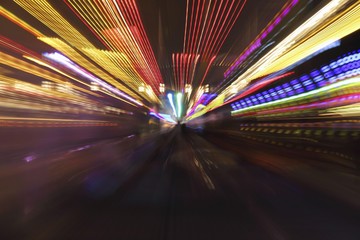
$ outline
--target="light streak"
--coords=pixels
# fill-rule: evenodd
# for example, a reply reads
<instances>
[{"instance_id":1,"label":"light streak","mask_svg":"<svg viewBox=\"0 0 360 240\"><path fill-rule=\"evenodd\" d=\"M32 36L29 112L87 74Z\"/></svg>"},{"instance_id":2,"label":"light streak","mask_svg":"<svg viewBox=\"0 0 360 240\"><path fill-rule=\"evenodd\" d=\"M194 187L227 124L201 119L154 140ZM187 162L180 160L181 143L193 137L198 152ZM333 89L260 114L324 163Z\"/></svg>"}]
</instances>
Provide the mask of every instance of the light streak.
<instances>
[{"instance_id":1,"label":"light streak","mask_svg":"<svg viewBox=\"0 0 360 240\"><path fill-rule=\"evenodd\" d=\"M318 96L323 93L326 93L332 90L337 90L343 87L349 88L358 87L360 86L360 78L352 78L350 79L344 80L340 82L335 83L331 85L327 86L308 92L297 95L283 99L276 100L274 101L261 104L243 109L232 111L232 115L239 114L245 111L248 111L257 109L265 107L268 107L284 103L287 103L291 101L301 100L301 99L309 97Z\"/></svg>"},{"instance_id":2,"label":"light streak","mask_svg":"<svg viewBox=\"0 0 360 240\"><path fill-rule=\"evenodd\" d=\"M135 1L131 0L123 1L90 1L86 3L76 0L67 0L66 3L96 35L111 51L124 53L128 58L133 68L134 75L137 75L137 81L141 80L152 87L152 91L159 95L158 85L162 82L162 77L149 41L146 35Z\"/></svg>"},{"instance_id":3,"label":"light streak","mask_svg":"<svg viewBox=\"0 0 360 240\"><path fill-rule=\"evenodd\" d=\"M260 82L255 84L248 89L244 91L244 92L236 96L237 97L230 100L232 101L228 101L224 103L224 105L229 104L227 103L233 102L250 94L264 87L265 86L270 84L274 82L275 81L280 79L291 75L295 73L294 72L291 72L287 73L277 76L273 78L264 80L265 81L260 81Z\"/></svg>"},{"instance_id":4,"label":"light streak","mask_svg":"<svg viewBox=\"0 0 360 240\"><path fill-rule=\"evenodd\" d=\"M44 69L19 59L7 54L0 52L0 55L1 63L16 69L33 75L42 78L58 83L62 84L68 82L68 79L60 76ZM74 86L75 87L73 88L86 93L97 96L97 94L91 92L81 88ZM25 58L32 59L34 59L26 56L24 56Z\"/></svg>"},{"instance_id":5,"label":"light streak","mask_svg":"<svg viewBox=\"0 0 360 240\"><path fill-rule=\"evenodd\" d=\"M233 84L238 84L242 81L249 81L282 69L296 62L321 49L327 43L335 41L355 31L360 28L360 18L356 17L360 14L360 4L357 3L340 13L336 19L331 21L330 17L339 9L349 2L348 0L333 0L307 20L263 57L242 74ZM316 32L316 34L309 35L310 32L324 25L327 25ZM230 92L229 89L225 89L224 93Z\"/></svg>"},{"instance_id":6,"label":"light streak","mask_svg":"<svg viewBox=\"0 0 360 240\"><path fill-rule=\"evenodd\" d=\"M262 42L268 35L281 21L290 11L298 2L298 0L292 0L292 1L285 5L283 8L274 18L255 39L244 51L232 64L225 72L224 75L225 78L232 74L243 61L252 53L261 46Z\"/></svg>"},{"instance_id":7,"label":"light streak","mask_svg":"<svg viewBox=\"0 0 360 240\"><path fill-rule=\"evenodd\" d=\"M6 18L19 26L32 34L37 37L41 37L44 36L41 32L31 26L27 23L16 16L12 13L1 6L0 7L0 15L4 16Z\"/></svg>"},{"instance_id":8,"label":"light streak","mask_svg":"<svg viewBox=\"0 0 360 240\"><path fill-rule=\"evenodd\" d=\"M320 113L320 116L324 116L339 115L347 117L356 117L360 116L360 105L358 102L360 101L360 97L358 94L357 99L357 103L352 104L347 106L343 106L331 108L328 108L325 113Z\"/></svg>"},{"instance_id":9,"label":"light streak","mask_svg":"<svg viewBox=\"0 0 360 240\"><path fill-rule=\"evenodd\" d=\"M126 67L127 61L117 55L117 53L124 52L116 49L110 49L114 53L110 58L109 54L93 54L97 49L56 10L48 1L44 0L34 1L30 2L26 0L16 0L15 2L40 21L46 26L60 36L64 41L54 38L48 38L42 35L38 36L38 39L48 44L66 55L75 62L119 89L132 97L137 97L137 94L134 93L137 89L136 85L143 81L139 76L135 66L128 68ZM108 74L91 63L80 54L79 52L86 56L97 63L105 69L126 82L127 85L131 87L132 91ZM142 96L143 98L148 100L151 102L159 102L158 98L151 94L151 97L147 95ZM122 64L122 67L115 71L114 63L115 61L117 65ZM93 3L89 2L88 7L93 8ZM144 69L148 69L151 65L143 66ZM95 30L91 29L94 33L98 33ZM103 21L102 23L108 24L107 22ZM80 16L75 10L74 12ZM93 11L94 15L97 11ZM131 74L127 74L130 70ZM143 30L139 29L141 33ZM135 30L134 35L137 34ZM130 5L134 4L129 2ZM99 59L100 55L102 59Z\"/></svg>"},{"instance_id":10,"label":"light streak","mask_svg":"<svg viewBox=\"0 0 360 240\"><path fill-rule=\"evenodd\" d=\"M247 0L242 0L238 1L234 0L187 0L186 5L186 10L183 49L182 53L174 53L172 58L174 71L175 81L177 86L176 90L183 91L185 84L197 84L204 82L209 70L229 33L239 16ZM198 65L205 63L206 69L197 68ZM195 80L196 75L199 79Z\"/></svg>"},{"instance_id":11,"label":"light streak","mask_svg":"<svg viewBox=\"0 0 360 240\"><path fill-rule=\"evenodd\" d=\"M133 92L126 88L112 77L97 67L80 54L74 49L70 46L61 40L57 38L53 38L43 37L45 38L40 38L38 39L42 41L53 47L63 53L70 59L82 67L93 73L100 78L103 79L112 85L129 95L133 97L137 97L136 96ZM94 55L92 55L92 58L94 58Z\"/></svg>"},{"instance_id":12,"label":"light streak","mask_svg":"<svg viewBox=\"0 0 360 240\"><path fill-rule=\"evenodd\" d=\"M154 116L161 120L163 120L167 122L172 124L176 124L177 123L170 115L162 113L157 113L153 111L150 111L150 115Z\"/></svg>"},{"instance_id":13,"label":"light streak","mask_svg":"<svg viewBox=\"0 0 360 240\"><path fill-rule=\"evenodd\" d=\"M183 97L182 93L178 92L180 93L177 93L176 98L177 96L177 115L180 119L181 118L182 112L182 97Z\"/></svg>"},{"instance_id":14,"label":"light streak","mask_svg":"<svg viewBox=\"0 0 360 240\"><path fill-rule=\"evenodd\" d=\"M32 61L38 64L51 69L59 73L69 79L71 79L84 85L88 87L89 88L91 88L91 84L88 84L78 79L73 77L66 73L58 69L39 59L37 59L27 56L23 56L23 57ZM131 105L136 106L136 105L121 98L111 93L100 88L98 91L111 97L127 103ZM99 97L101 96L97 94L92 91L89 91L79 87L75 86L72 87L75 89L84 92L88 94L93 95L97 97ZM60 76L56 78L51 78L52 81L62 83L64 82L58 80L58 78L62 78Z\"/></svg>"},{"instance_id":15,"label":"light streak","mask_svg":"<svg viewBox=\"0 0 360 240\"><path fill-rule=\"evenodd\" d=\"M327 65L323 65L321 68L312 70L309 75L305 74L298 78L272 88L236 102L230 105L235 110L262 103L302 93L305 91L311 91L344 79L351 78L360 75L360 70L359 66L360 60L358 60L360 55L360 50L357 52L351 52L341 57ZM243 93L247 94L248 90ZM255 84L251 89L256 86Z\"/></svg>"},{"instance_id":16,"label":"light streak","mask_svg":"<svg viewBox=\"0 0 360 240\"><path fill-rule=\"evenodd\" d=\"M58 12L53 7L48 1L44 0L29 1L27 0L15 0L16 3L23 8L32 15L58 34L64 39L69 42L74 46L79 49L86 47L91 48L94 46L78 31Z\"/></svg>"},{"instance_id":17,"label":"light streak","mask_svg":"<svg viewBox=\"0 0 360 240\"><path fill-rule=\"evenodd\" d=\"M28 49L22 45L12 40L0 35L0 45L1 45L7 48L12 50L17 53L24 55L30 55L33 57L40 57L40 54L38 54Z\"/></svg>"},{"instance_id":18,"label":"light streak","mask_svg":"<svg viewBox=\"0 0 360 240\"><path fill-rule=\"evenodd\" d=\"M331 116L332 115L338 111L329 111L329 109L335 109L335 107L337 107L342 106L343 109L347 109L347 106L344 106L345 105L358 103L360 99L360 94L356 93L354 94L342 95L324 100L322 101L317 101L313 103L307 104L298 105L289 107L272 109L273 110L264 110L256 113L257 116L273 115L277 114L286 113L287 115L297 113L295 112L300 112L306 110L315 110L326 109L326 112L332 112ZM321 114L320 112L320 116L323 115L329 115L327 114ZM355 110L357 108L355 108L351 110ZM254 115L250 113L249 113L249 115Z\"/></svg>"},{"instance_id":19,"label":"light streak","mask_svg":"<svg viewBox=\"0 0 360 240\"><path fill-rule=\"evenodd\" d=\"M144 105L140 102L123 93L116 88L113 87L105 82L94 76L90 74L76 65L67 58L64 56L60 54L55 52L56 53L48 53L42 54L46 57L61 64L77 73L86 78L97 83L106 89L110 91L115 94L120 96L140 106Z\"/></svg>"},{"instance_id":20,"label":"light streak","mask_svg":"<svg viewBox=\"0 0 360 240\"><path fill-rule=\"evenodd\" d=\"M171 106L173 110L174 116L177 117L178 117L177 114L173 100L173 94L169 93L168 92L167 96Z\"/></svg>"},{"instance_id":21,"label":"light streak","mask_svg":"<svg viewBox=\"0 0 360 240\"><path fill-rule=\"evenodd\" d=\"M297 28L271 50L267 53L259 60L238 77L231 85L221 92L213 102L217 102L218 106L222 105L221 98L225 96L229 100L229 96L233 95L231 87L236 86L239 91L244 88L253 80L265 76L285 68L308 56L324 47L325 45L338 40L352 33L360 28L360 18L356 17L360 15L360 3L358 2L345 8L351 0L333 0L323 7ZM197 114L198 117L214 108L207 107Z\"/></svg>"}]
</instances>

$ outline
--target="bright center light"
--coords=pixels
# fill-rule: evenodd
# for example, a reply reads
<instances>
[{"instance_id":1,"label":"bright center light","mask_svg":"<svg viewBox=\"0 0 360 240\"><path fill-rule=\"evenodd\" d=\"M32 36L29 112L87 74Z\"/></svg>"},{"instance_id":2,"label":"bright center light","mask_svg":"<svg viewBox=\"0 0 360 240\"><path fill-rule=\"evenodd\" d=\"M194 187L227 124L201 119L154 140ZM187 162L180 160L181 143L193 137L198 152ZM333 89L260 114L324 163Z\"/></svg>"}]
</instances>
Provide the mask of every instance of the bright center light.
<instances>
[{"instance_id":1,"label":"bright center light","mask_svg":"<svg viewBox=\"0 0 360 240\"><path fill-rule=\"evenodd\" d=\"M180 119L182 112L182 93L177 93L177 113L179 114L177 114Z\"/></svg>"},{"instance_id":2,"label":"bright center light","mask_svg":"<svg viewBox=\"0 0 360 240\"><path fill-rule=\"evenodd\" d=\"M175 117L177 117L177 115L175 107L173 100L173 95L170 93L168 93L167 96L169 101L174 113Z\"/></svg>"}]
</instances>

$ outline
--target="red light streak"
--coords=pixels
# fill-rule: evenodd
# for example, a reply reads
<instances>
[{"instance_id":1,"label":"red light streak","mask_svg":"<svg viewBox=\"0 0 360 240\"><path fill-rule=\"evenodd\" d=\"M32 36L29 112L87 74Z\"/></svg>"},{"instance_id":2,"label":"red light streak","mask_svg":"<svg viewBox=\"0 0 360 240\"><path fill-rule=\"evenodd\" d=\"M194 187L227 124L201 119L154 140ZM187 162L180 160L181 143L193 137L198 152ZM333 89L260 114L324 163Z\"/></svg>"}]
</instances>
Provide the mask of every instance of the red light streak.
<instances>
[{"instance_id":1,"label":"red light streak","mask_svg":"<svg viewBox=\"0 0 360 240\"><path fill-rule=\"evenodd\" d=\"M225 12L220 10L222 10L221 5L220 5L216 14L216 16L212 25L212 28L211 28L208 41L205 43L203 52L204 54L204 58L209 55L209 51L210 49L211 43L214 39L214 35L216 35L218 28L219 24L220 26L221 19L224 13ZM228 3L228 0L227 0L225 6L224 4L224 9L227 5ZM218 16L221 11L221 13L219 18L217 21ZM225 20L223 23L224 24Z\"/></svg>"},{"instance_id":2,"label":"red light streak","mask_svg":"<svg viewBox=\"0 0 360 240\"><path fill-rule=\"evenodd\" d=\"M154 54L144 28L135 0L94 1L90 1L86 3L76 0L64 0L71 9L89 28L94 34L111 51L124 54L125 61L118 61L118 64L127 64L123 62L129 62L132 67L130 71L137 72L132 75L137 83L144 82L151 87L155 94L160 94L159 89L159 84L163 82L161 73ZM124 66L124 68L129 68L129 66Z\"/></svg>"},{"instance_id":3,"label":"red light streak","mask_svg":"<svg viewBox=\"0 0 360 240\"><path fill-rule=\"evenodd\" d=\"M265 86L270 84L280 79L291 75L295 73L293 72L290 72L283 74L273 78L267 80L256 84L251 87L244 92L234 98L229 101L225 102L224 105L235 101L248 95L264 87Z\"/></svg>"},{"instance_id":4,"label":"red light streak","mask_svg":"<svg viewBox=\"0 0 360 240\"><path fill-rule=\"evenodd\" d=\"M236 20L239 18L240 14L242 11L244 7L247 0L244 0L240 8L241 9L237 11L234 11L232 17L231 15L230 20L227 25L225 29L225 34L223 34L219 35L221 40L219 40L219 43L217 48L215 48L215 53L219 52L226 39L226 38L229 34L231 30L235 24ZM240 4L240 1L236 7L236 10ZM235 17L234 19L231 18L235 15ZM236 16L235 14L237 12Z\"/></svg>"},{"instance_id":5,"label":"red light streak","mask_svg":"<svg viewBox=\"0 0 360 240\"><path fill-rule=\"evenodd\" d=\"M199 44L198 40L199 34L200 26L202 22L202 16L203 14L205 1L204 0L201 9L201 11L199 15L199 20L198 17L198 10L200 10L200 1L199 1L196 15L195 26L195 34L193 36L194 38L192 42L191 46L189 50L190 53L195 53L196 48L197 50L197 45Z\"/></svg>"},{"instance_id":6,"label":"red light streak","mask_svg":"<svg viewBox=\"0 0 360 240\"><path fill-rule=\"evenodd\" d=\"M207 74L213 62L216 58L216 56L213 56L210 61L208 65L204 75L200 83L200 87L202 85L203 81L204 81Z\"/></svg>"},{"instance_id":7,"label":"red light streak","mask_svg":"<svg viewBox=\"0 0 360 240\"><path fill-rule=\"evenodd\" d=\"M193 84L198 63L205 64L206 68L205 70L200 68L201 73L197 73L196 76L200 79L195 83L204 82L211 66L215 60L215 55L216 57L239 16L247 0L242 1L232 0L215 0L211 1L207 0L187 0L186 7L185 25L183 51L181 54L180 65L182 75L177 80L181 79L180 88L184 87L184 83Z\"/></svg>"},{"instance_id":8,"label":"red light streak","mask_svg":"<svg viewBox=\"0 0 360 240\"><path fill-rule=\"evenodd\" d=\"M26 55L31 56L31 57L40 59L41 57L41 55L35 52L28 49L22 45L12 40L0 35L0 45L6 46L5 47L13 50L14 51L23 55Z\"/></svg>"}]
</instances>

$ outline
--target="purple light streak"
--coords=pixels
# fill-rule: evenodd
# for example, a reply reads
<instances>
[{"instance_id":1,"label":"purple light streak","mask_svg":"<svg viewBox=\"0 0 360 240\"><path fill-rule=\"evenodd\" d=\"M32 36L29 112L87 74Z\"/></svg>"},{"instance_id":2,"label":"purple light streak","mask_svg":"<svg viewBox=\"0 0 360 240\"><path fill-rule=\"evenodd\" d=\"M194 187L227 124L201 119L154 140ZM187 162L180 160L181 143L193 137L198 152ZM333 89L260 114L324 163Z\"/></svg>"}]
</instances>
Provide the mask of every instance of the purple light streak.
<instances>
[{"instance_id":1,"label":"purple light streak","mask_svg":"<svg viewBox=\"0 0 360 240\"><path fill-rule=\"evenodd\" d=\"M277 26L286 15L290 12L291 8L295 6L298 2L298 0L292 0L292 2L276 17L268 27L264 29L252 44L247 48L245 52L244 52L236 59L234 64L228 69L225 71L224 76L226 78L232 74L237 68L240 64L244 62L247 57L262 45L261 41L266 38L271 31Z\"/></svg>"},{"instance_id":2,"label":"purple light streak","mask_svg":"<svg viewBox=\"0 0 360 240\"><path fill-rule=\"evenodd\" d=\"M125 94L118 89L110 85L81 68L69 59L63 55L57 52L53 53L44 53L43 56L56 62L62 65L88 79L91 81L98 83L98 84L111 92L124 98L138 105L142 106L143 104L139 102L133 98Z\"/></svg>"}]
</instances>

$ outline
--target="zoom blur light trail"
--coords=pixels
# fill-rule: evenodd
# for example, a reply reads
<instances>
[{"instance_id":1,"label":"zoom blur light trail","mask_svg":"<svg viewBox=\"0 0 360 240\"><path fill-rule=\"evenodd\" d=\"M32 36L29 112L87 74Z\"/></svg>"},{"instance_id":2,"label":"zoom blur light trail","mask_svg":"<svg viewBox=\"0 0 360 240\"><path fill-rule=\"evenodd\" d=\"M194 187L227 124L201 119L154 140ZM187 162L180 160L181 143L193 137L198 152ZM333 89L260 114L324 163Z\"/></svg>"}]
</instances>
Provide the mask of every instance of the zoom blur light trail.
<instances>
[{"instance_id":1,"label":"zoom blur light trail","mask_svg":"<svg viewBox=\"0 0 360 240\"><path fill-rule=\"evenodd\" d=\"M66 0L65 2L72 10L95 35L111 51L124 53L130 61L134 71L134 74L140 76L142 81L151 86L153 91L159 95L158 85L163 82L159 67L149 41L145 32L137 6L134 0L110 1L88 1L84 2L76 0Z\"/></svg>"},{"instance_id":2,"label":"zoom blur light trail","mask_svg":"<svg viewBox=\"0 0 360 240\"><path fill-rule=\"evenodd\" d=\"M341 56L336 60L332 60L330 64L324 65L318 69L313 69L309 74L305 74L296 79L290 81L250 96L239 101L231 104L231 107L236 110L263 103L279 99L288 97L305 92L308 92L326 85L332 84L335 82L360 75L360 50L353 51Z\"/></svg>"},{"instance_id":3,"label":"zoom blur light trail","mask_svg":"<svg viewBox=\"0 0 360 240\"><path fill-rule=\"evenodd\" d=\"M237 115L242 113L246 111L249 111L258 109L266 107L266 108L275 106L283 103L287 103L292 101L299 100L309 97L313 97L321 95L321 94L330 92L332 90L338 90L344 87L349 89L353 88L358 87L360 86L360 77L355 77L357 78L353 78L341 81L342 82L337 82L328 86L323 87L319 89L297 95L290 97L273 101L271 102L264 103L254 106L234 111L231 112L232 115Z\"/></svg>"},{"instance_id":4,"label":"zoom blur light trail","mask_svg":"<svg viewBox=\"0 0 360 240\"><path fill-rule=\"evenodd\" d=\"M23 56L23 57L40 65L50 69L58 73L67 78L62 81L59 80L64 78L60 77L62 76L50 77L52 78L46 77L47 80L51 79L54 82L60 83L67 82L67 79L75 80L74 81L86 86L89 90L91 88L91 84L89 84L85 82L84 81L74 77L63 71L55 67L40 59L31 57L29 56ZM136 106L136 105L132 103L127 101L123 98L117 96L108 91L101 88L96 92L100 92L111 97L127 103L131 105ZM84 92L84 93L98 97L100 97L100 95L95 93L95 92L73 85L72 87L77 90ZM35 66L31 65L31 69L38 68ZM55 76L54 74L50 73L51 74ZM144 107L148 108L147 106ZM18 64L15 65L18 66ZM44 71L46 70L41 70Z\"/></svg>"},{"instance_id":5,"label":"zoom blur light trail","mask_svg":"<svg viewBox=\"0 0 360 240\"><path fill-rule=\"evenodd\" d=\"M118 70L122 73L120 78L116 79L86 59L83 55L84 55L100 65L109 72L114 73L107 67L115 65L108 62L112 59L108 56L101 55L101 59L99 61L99 54L94 54L97 50L95 46L63 17L64 16L54 8L49 1L45 0L32 1L30 2L26 0L15 0L16 3L51 30L62 38L50 37L45 36L32 28L29 30L26 28L24 29L33 33L40 40L51 46L64 54L79 65L111 84L132 97L136 97L138 95L133 92L136 92L138 88L133 86L132 82L138 83L138 80L133 78L126 78L123 76L134 76L123 73L123 69L127 68L127 64ZM160 100L151 98L144 94L142 97L152 102L157 102ZM16 24L24 28L24 21L17 19ZM132 90L118 81L119 79L122 81L126 81L128 86L132 86ZM3 14L8 14L7 18L11 18L10 12L3 11ZM120 62L124 59L116 59L116 62Z\"/></svg>"},{"instance_id":6,"label":"zoom blur light trail","mask_svg":"<svg viewBox=\"0 0 360 240\"><path fill-rule=\"evenodd\" d=\"M168 93L167 96L173 111L175 117L177 118L178 116L177 117L177 112L175 107L173 99L173 95L172 93Z\"/></svg>"},{"instance_id":7,"label":"zoom blur light trail","mask_svg":"<svg viewBox=\"0 0 360 240\"><path fill-rule=\"evenodd\" d=\"M234 73L243 62L248 57L257 49L262 46L262 40L264 40L272 31L282 20L282 19L286 17L291 10L299 1L300 0L292 0L287 4L283 7L283 8L276 16L263 30L255 39L236 59L229 68L225 71L224 76L226 78L230 75Z\"/></svg>"},{"instance_id":8,"label":"zoom blur light trail","mask_svg":"<svg viewBox=\"0 0 360 240\"><path fill-rule=\"evenodd\" d=\"M360 15L360 2L356 3L339 13L338 10L342 8L351 1L349 0L333 0L326 5L307 20L263 57L237 78L232 85L237 86L235 85L242 86L238 88L241 89L254 79L281 70L298 61L319 50L325 46L352 33L360 28L360 18L357 17ZM222 93L229 94L232 90L228 88ZM310 35L310 31L315 31L315 33Z\"/></svg>"},{"instance_id":9,"label":"zoom blur light trail","mask_svg":"<svg viewBox=\"0 0 360 240\"><path fill-rule=\"evenodd\" d=\"M0 74L0 108L5 109L11 109L17 111L20 117L24 111L35 111L47 114L51 112L58 114L77 114L102 115L107 111L106 106L88 97L83 94L79 94L70 84L57 84L52 88L45 87L44 85L40 86L36 84L25 82L20 79L6 76ZM2 117L6 117L9 112L6 111L2 112Z\"/></svg>"},{"instance_id":10,"label":"zoom blur light trail","mask_svg":"<svg viewBox=\"0 0 360 240\"><path fill-rule=\"evenodd\" d=\"M150 115L154 116L159 119L162 120L163 120L171 124L176 124L177 122L173 119L171 115L166 114L162 113L157 113L153 111L150 111Z\"/></svg>"},{"instance_id":11,"label":"zoom blur light trail","mask_svg":"<svg viewBox=\"0 0 360 240\"><path fill-rule=\"evenodd\" d=\"M55 52L56 53L45 53L43 54L45 57L57 62L57 63L61 64L67 68L94 82L98 83L101 86L113 93L117 95L130 101L131 102L136 104L140 106L144 105L140 102L136 100L125 94L116 88L115 88L98 78L89 73L72 62L67 58L64 56L60 54Z\"/></svg>"},{"instance_id":12,"label":"zoom blur light trail","mask_svg":"<svg viewBox=\"0 0 360 240\"><path fill-rule=\"evenodd\" d=\"M248 115L252 115L256 115L257 118L262 117L260 118L269 117L274 118L274 116L287 116L294 115L301 116L303 113L303 111L312 112L316 112L318 116L325 116L327 115L322 113L323 111L328 112L332 112L328 109L342 108L346 109L347 105L353 105L359 103L360 97L360 92L351 94L343 95L339 95L339 96L320 101L312 102L312 103L296 105L296 106L276 108L271 110L265 110L254 113L248 113ZM357 108L348 108L354 110ZM243 117L247 115L247 114L241 116Z\"/></svg>"},{"instance_id":13,"label":"zoom blur light trail","mask_svg":"<svg viewBox=\"0 0 360 240\"><path fill-rule=\"evenodd\" d=\"M223 102L221 98L231 100L227 97L234 95L233 88L235 88L239 91L247 86L251 81L260 77L278 71L287 67L308 56L331 43L340 39L354 32L360 28L360 2L356 1L353 5L348 6L351 0L333 0L323 7L297 28L258 61L249 68L235 80L232 84L220 93L216 99L206 107L196 114L193 118L198 117L213 109L217 106L221 106Z\"/></svg>"},{"instance_id":14,"label":"zoom blur light trail","mask_svg":"<svg viewBox=\"0 0 360 240\"><path fill-rule=\"evenodd\" d=\"M273 78L267 79L254 84L254 85L251 86L243 92L230 101L225 102L224 105L242 98L264 87L282 78L287 77L295 73L293 72L289 72L275 77Z\"/></svg>"},{"instance_id":15,"label":"zoom blur light trail","mask_svg":"<svg viewBox=\"0 0 360 240\"><path fill-rule=\"evenodd\" d=\"M178 118L181 118L182 112L182 106L183 94L179 92L179 93L176 94L177 100L177 114Z\"/></svg>"},{"instance_id":16,"label":"zoom blur light trail","mask_svg":"<svg viewBox=\"0 0 360 240\"><path fill-rule=\"evenodd\" d=\"M122 84L107 73L102 70L96 66L90 61L69 45L65 42L58 38L42 37L38 39L51 46L64 54L68 58L73 62L107 82L132 97L138 97L133 91L131 91ZM97 62L96 56L95 54L91 54L93 60ZM102 60L105 61L105 59Z\"/></svg>"},{"instance_id":17,"label":"zoom blur light trail","mask_svg":"<svg viewBox=\"0 0 360 240\"><path fill-rule=\"evenodd\" d=\"M68 82L68 79L61 76L52 72L46 70L35 65L29 63L20 59L0 51L0 55L1 63L5 65L13 68L33 75L56 83L62 84ZM96 96L100 96L99 95L95 93L85 89L78 87L74 85L73 88L80 91L84 92L84 93ZM25 56L24 57L28 59L30 58L26 56Z\"/></svg>"},{"instance_id":18,"label":"zoom blur light trail","mask_svg":"<svg viewBox=\"0 0 360 240\"><path fill-rule=\"evenodd\" d=\"M81 65L83 67L99 76L103 79L109 82L121 90L132 96L136 96L135 94L111 77L97 67L92 64L76 51L72 48L74 47L78 50L86 55L82 48L96 48L79 32L59 13L46 1L42 0L36 1L29 3L29 1L17 0L15 2L53 31L67 41L67 43L57 38L51 38L47 37L38 30L28 24L23 20L17 17L9 11L1 7L0 8L0 14L32 34L40 40L60 51L64 53L74 61ZM89 58L94 60L92 55L87 54Z\"/></svg>"},{"instance_id":19,"label":"zoom blur light trail","mask_svg":"<svg viewBox=\"0 0 360 240\"><path fill-rule=\"evenodd\" d=\"M195 83L198 84L205 79L209 69L210 68L239 16L247 0L230 0L226 1L220 0L187 0L186 4L185 27L184 32L183 51L180 53L172 53L172 66L174 70L174 78L176 90L181 91L184 89L185 84L193 84L195 75L199 77L200 80ZM205 71L201 72L197 68L201 62L206 65Z\"/></svg>"},{"instance_id":20,"label":"zoom blur light trail","mask_svg":"<svg viewBox=\"0 0 360 240\"><path fill-rule=\"evenodd\" d=\"M37 37L43 37L44 35L39 31L21 19L16 16L11 12L1 6L0 7L0 15L1 15L11 21L24 29L32 34Z\"/></svg>"}]
</instances>

